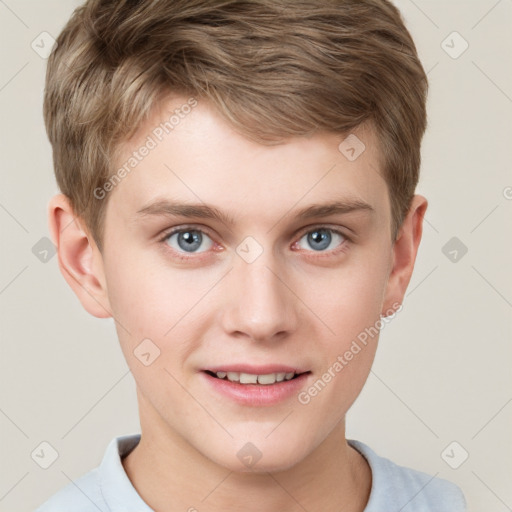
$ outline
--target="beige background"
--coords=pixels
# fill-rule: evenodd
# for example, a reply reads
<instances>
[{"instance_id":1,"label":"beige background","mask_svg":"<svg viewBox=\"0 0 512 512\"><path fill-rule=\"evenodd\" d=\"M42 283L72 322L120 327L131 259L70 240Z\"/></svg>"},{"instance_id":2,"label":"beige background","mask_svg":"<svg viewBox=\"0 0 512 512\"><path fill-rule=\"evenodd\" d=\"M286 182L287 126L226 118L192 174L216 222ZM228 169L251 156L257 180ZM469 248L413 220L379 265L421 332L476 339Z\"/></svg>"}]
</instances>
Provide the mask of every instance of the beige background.
<instances>
[{"instance_id":1,"label":"beige background","mask_svg":"<svg viewBox=\"0 0 512 512\"><path fill-rule=\"evenodd\" d=\"M423 148L422 177L418 191L430 200L420 252L402 312L384 329L372 374L348 417L348 437L365 441L378 453L399 463L455 481L464 491L471 511L503 511L512 510L512 374L511 370L512 308L512 177L510 160L512 141L512 0L443 1L399 0L398 4L414 37L430 80L429 125ZM0 217L2 244L0 272L1 350L0 440L1 450L0 512L28 512L65 485L99 464L107 444L114 436L139 431L134 382L121 354L112 321L95 319L84 311L58 271L56 256L42 263L31 250L48 233L46 215L47 200L57 191L52 172L51 154L41 117L45 61L30 45L44 31L56 36L78 2L66 0L0 0L0 130L1 158ZM46 440L58 453L58 459L47 469L42 469L30 456ZM443 254L443 248L453 236L469 250L455 263ZM454 466L465 449L470 457L457 469L453 470L440 455L453 440L459 443L447 458ZM470 46L457 58L451 58L462 49L463 40L451 33L456 30Z\"/></svg>"}]
</instances>

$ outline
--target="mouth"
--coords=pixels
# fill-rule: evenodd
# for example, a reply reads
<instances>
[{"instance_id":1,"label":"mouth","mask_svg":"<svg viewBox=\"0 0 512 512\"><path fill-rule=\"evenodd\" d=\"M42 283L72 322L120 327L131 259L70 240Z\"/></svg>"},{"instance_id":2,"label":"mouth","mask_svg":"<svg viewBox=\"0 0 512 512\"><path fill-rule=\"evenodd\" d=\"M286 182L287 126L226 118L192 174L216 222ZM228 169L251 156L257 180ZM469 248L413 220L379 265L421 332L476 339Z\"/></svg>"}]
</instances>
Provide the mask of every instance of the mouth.
<instances>
[{"instance_id":1,"label":"mouth","mask_svg":"<svg viewBox=\"0 0 512 512\"><path fill-rule=\"evenodd\" d=\"M205 384L214 394L223 396L240 405L247 406L273 406L295 398L303 387L310 381L311 371L305 371L287 366L270 365L257 367L249 365L238 365L227 367L220 367L205 369L200 372L203 376Z\"/></svg>"},{"instance_id":2,"label":"mouth","mask_svg":"<svg viewBox=\"0 0 512 512\"><path fill-rule=\"evenodd\" d=\"M293 371L289 372L276 372L259 374L242 372L228 371L217 371L205 370L205 372L212 377L223 380L244 385L250 384L254 384L266 386L292 380L297 378L304 374L310 373L309 371L305 372L297 372Z\"/></svg>"}]
</instances>

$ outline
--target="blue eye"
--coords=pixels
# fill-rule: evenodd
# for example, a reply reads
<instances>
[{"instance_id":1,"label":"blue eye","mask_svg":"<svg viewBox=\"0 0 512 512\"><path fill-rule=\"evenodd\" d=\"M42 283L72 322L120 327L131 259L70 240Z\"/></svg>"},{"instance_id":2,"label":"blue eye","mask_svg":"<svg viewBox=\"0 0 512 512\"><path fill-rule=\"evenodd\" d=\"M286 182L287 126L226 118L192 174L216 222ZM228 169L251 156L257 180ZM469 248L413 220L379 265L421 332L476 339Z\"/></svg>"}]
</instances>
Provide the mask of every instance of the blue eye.
<instances>
[{"instance_id":1,"label":"blue eye","mask_svg":"<svg viewBox=\"0 0 512 512\"><path fill-rule=\"evenodd\" d=\"M208 250L213 244L212 240L201 230L191 229L182 229L169 233L165 238L165 243L178 252L183 251L187 253L205 252L196 250L198 249L206 238L210 240L210 245L204 250ZM172 238L176 235L175 241L178 247L172 243Z\"/></svg>"},{"instance_id":2,"label":"blue eye","mask_svg":"<svg viewBox=\"0 0 512 512\"><path fill-rule=\"evenodd\" d=\"M334 230L330 228L325 228L321 227L315 229L308 232L299 240L298 244L300 245L300 241L306 238L308 245L312 247L315 252L323 251L330 246L334 237L334 240L338 239L339 243L333 249L340 246L346 239L341 232Z\"/></svg>"},{"instance_id":3,"label":"blue eye","mask_svg":"<svg viewBox=\"0 0 512 512\"><path fill-rule=\"evenodd\" d=\"M186 260L202 253L204 257L207 257L206 253L216 245L210 236L201 229L186 226L172 230L159 240L169 247L179 259ZM301 237L294 245L311 253L318 253L318 257L325 256L331 256L346 250L346 245L351 240L341 232L332 228L319 226L304 233ZM303 241L304 239L309 247L303 247ZM338 243L329 249L334 242Z\"/></svg>"}]
</instances>

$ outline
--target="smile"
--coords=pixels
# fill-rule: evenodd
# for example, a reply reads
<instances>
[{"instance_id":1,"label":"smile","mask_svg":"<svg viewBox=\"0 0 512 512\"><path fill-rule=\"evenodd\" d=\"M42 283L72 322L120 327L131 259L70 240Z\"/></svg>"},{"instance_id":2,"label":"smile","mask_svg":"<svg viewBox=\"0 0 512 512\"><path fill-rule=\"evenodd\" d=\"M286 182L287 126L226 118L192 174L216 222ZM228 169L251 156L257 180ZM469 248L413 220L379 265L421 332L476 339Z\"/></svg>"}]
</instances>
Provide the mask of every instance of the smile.
<instances>
[{"instance_id":1,"label":"smile","mask_svg":"<svg viewBox=\"0 0 512 512\"><path fill-rule=\"evenodd\" d=\"M221 366L204 370L200 372L208 389L216 395L220 395L240 405L256 407L277 405L283 402L295 399L297 395L313 377L311 371L304 371L288 366L270 365L258 367L250 365L233 365L229 368Z\"/></svg>"},{"instance_id":2,"label":"smile","mask_svg":"<svg viewBox=\"0 0 512 512\"><path fill-rule=\"evenodd\" d=\"M231 372L221 371L213 372L207 371L207 373L219 379L226 380L243 384L251 384L270 385L281 382L291 380L301 374L293 372L285 372L262 374L262 375L239 372Z\"/></svg>"}]
</instances>

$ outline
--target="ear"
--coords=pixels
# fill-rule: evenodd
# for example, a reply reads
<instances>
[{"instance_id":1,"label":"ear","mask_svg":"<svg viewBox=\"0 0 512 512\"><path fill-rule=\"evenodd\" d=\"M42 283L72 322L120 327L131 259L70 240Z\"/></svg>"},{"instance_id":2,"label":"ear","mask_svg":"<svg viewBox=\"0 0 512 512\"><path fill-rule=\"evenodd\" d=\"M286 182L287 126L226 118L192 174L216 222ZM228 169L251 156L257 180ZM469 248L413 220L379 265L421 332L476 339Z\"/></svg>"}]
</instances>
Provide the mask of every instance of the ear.
<instances>
[{"instance_id":1,"label":"ear","mask_svg":"<svg viewBox=\"0 0 512 512\"><path fill-rule=\"evenodd\" d=\"M53 241L57 248L59 268L64 277L77 296L83 306L91 315L101 318L107 318L112 316L104 273L102 256L97 246L82 220L74 215L73 209L68 197L62 194L58 194L51 199L48 208L48 218L50 233Z\"/></svg>"},{"instance_id":2,"label":"ear","mask_svg":"<svg viewBox=\"0 0 512 512\"><path fill-rule=\"evenodd\" d=\"M415 195L412 200L409 210L406 217L403 222L396 240L392 249L392 263L385 293L382 315L397 309L393 304L402 304L404 296L412 274L417 253L422 235L423 221L426 210L428 206L428 202L426 198L420 195Z\"/></svg>"}]
</instances>

